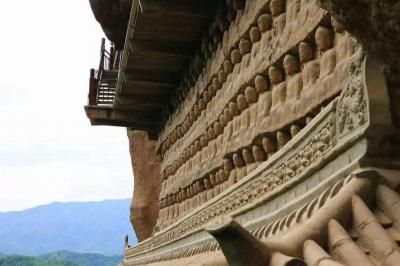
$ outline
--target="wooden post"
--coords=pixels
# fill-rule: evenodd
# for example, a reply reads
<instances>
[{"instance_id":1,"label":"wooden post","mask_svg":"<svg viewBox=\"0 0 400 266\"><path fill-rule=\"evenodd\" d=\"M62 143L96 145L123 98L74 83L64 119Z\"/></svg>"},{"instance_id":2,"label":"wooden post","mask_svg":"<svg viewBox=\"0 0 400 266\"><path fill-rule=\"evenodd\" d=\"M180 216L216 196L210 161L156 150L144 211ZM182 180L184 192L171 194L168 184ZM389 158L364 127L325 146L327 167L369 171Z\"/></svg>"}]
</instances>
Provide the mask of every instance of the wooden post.
<instances>
[{"instance_id":1,"label":"wooden post","mask_svg":"<svg viewBox=\"0 0 400 266\"><path fill-rule=\"evenodd\" d=\"M109 67L108 65L110 71L111 70L114 68L115 49L112 45L110 48L110 52Z\"/></svg>"},{"instance_id":2,"label":"wooden post","mask_svg":"<svg viewBox=\"0 0 400 266\"><path fill-rule=\"evenodd\" d=\"M95 70L93 69L90 70L89 87L89 97L88 95L89 101L89 105L96 105L96 98L97 94L96 87Z\"/></svg>"}]
</instances>

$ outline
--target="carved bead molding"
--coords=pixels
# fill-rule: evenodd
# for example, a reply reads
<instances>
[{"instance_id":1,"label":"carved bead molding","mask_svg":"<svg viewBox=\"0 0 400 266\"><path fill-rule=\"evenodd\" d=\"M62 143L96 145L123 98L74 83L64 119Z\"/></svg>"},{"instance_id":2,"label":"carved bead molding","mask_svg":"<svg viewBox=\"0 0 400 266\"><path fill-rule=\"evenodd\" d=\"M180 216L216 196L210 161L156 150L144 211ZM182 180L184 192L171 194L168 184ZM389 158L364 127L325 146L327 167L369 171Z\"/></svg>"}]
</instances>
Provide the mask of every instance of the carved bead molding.
<instances>
[{"instance_id":1,"label":"carved bead molding","mask_svg":"<svg viewBox=\"0 0 400 266\"><path fill-rule=\"evenodd\" d=\"M273 198L281 191L290 187L294 187L297 183L306 178L316 169L323 166L332 159L333 153L337 154L343 149L355 142L358 136L362 136L369 118L367 102L368 98L364 80L365 76L365 62L366 58L363 48L360 48L352 58L349 68L350 74L346 83L346 88L342 92L338 99L334 100L317 115L310 124L291 140L290 145L276 153L272 159L262 164L245 178L231 188L171 226L136 246L126 250L126 256L133 257L169 244L174 241L195 233L201 231L200 227L216 217L222 215L229 215L236 216L260 205ZM356 138L347 139L343 136L356 134ZM347 122L352 118L353 122Z\"/></svg>"}]
</instances>

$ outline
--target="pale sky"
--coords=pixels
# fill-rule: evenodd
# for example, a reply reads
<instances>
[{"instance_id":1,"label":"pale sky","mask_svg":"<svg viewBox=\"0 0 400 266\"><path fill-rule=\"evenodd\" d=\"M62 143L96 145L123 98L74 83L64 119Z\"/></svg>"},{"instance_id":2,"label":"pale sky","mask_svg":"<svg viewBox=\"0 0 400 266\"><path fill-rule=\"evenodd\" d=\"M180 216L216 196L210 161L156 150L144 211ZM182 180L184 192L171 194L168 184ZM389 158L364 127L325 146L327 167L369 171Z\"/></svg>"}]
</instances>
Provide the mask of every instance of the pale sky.
<instances>
[{"instance_id":1,"label":"pale sky","mask_svg":"<svg viewBox=\"0 0 400 266\"><path fill-rule=\"evenodd\" d=\"M89 69L98 67L100 42L104 34L91 12L88 0L13 0L3 2L0 11L0 177L0 212L14 210L19 210L56 201L88 201L132 197L133 180L125 128L109 127L91 127L83 108L87 101Z\"/></svg>"}]
</instances>

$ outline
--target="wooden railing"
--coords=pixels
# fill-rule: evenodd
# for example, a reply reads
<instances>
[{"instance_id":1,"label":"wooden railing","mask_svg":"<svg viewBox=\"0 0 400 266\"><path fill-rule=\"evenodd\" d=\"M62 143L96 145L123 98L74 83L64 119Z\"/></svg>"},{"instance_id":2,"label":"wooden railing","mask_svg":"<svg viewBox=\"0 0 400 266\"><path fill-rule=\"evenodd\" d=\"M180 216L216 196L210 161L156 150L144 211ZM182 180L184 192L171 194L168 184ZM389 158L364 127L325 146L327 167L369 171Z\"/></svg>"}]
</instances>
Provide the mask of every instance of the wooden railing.
<instances>
[{"instance_id":1,"label":"wooden railing","mask_svg":"<svg viewBox=\"0 0 400 266\"><path fill-rule=\"evenodd\" d=\"M89 87L89 93L88 97L89 105L112 105L114 99L115 87L116 87L117 71L119 63L119 51L116 51L112 44L109 51L106 50L105 43L105 38L102 38L101 43L100 56L100 60L98 70L92 69L90 70Z\"/></svg>"}]
</instances>

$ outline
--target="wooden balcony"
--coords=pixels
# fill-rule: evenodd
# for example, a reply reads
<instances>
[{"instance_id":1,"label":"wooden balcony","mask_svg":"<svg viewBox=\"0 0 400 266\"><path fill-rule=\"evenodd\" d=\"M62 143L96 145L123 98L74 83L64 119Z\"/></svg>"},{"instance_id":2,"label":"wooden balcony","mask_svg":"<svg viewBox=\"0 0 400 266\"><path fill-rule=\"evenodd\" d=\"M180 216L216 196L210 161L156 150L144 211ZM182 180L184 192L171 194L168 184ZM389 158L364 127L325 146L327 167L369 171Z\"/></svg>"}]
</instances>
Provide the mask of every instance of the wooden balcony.
<instances>
[{"instance_id":1,"label":"wooden balcony","mask_svg":"<svg viewBox=\"0 0 400 266\"><path fill-rule=\"evenodd\" d=\"M181 83L182 78L187 71L190 62L195 56L195 52L211 19L214 15L216 3L220 1L175 0L167 2L160 0L144 1L133 1L130 19L123 51L106 51L102 42L100 66L98 71L91 70L90 77L89 102L85 109L87 115L93 125L123 126L147 131L151 136L156 136L162 126L162 116L171 109L171 97Z\"/></svg>"}]
</instances>

